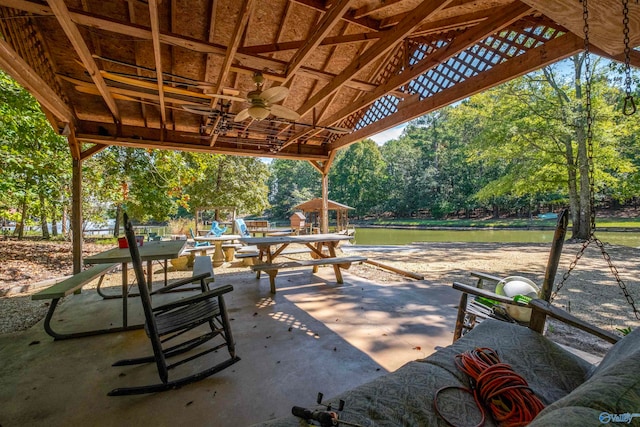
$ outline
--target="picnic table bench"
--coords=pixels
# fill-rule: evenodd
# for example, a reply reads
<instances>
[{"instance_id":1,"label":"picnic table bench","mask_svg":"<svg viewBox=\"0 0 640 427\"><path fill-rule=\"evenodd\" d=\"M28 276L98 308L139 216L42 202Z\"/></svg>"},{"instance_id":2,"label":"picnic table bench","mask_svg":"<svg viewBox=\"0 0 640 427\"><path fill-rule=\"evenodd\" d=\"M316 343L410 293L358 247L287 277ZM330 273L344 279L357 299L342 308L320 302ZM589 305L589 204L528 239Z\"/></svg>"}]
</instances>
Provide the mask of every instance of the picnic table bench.
<instances>
[{"instance_id":1,"label":"picnic table bench","mask_svg":"<svg viewBox=\"0 0 640 427\"><path fill-rule=\"evenodd\" d=\"M64 333L54 331L51 325L51 321L55 311L61 298L68 296L74 293L80 293L82 287L99 277L101 283L105 275L119 265L119 263L110 263L106 264L97 264L79 273L69 277L47 288L32 295L32 300L51 300L51 302L44 323L44 328L46 332L56 340L68 339L134 329L139 329L142 325L93 330L89 331Z\"/></svg>"},{"instance_id":2,"label":"picnic table bench","mask_svg":"<svg viewBox=\"0 0 640 427\"><path fill-rule=\"evenodd\" d=\"M367 260L367 257L357 256L348 256L346 257L330 257L314 259L289 261L277 263L270 263L255 265L251 266L252 270L258 273L264 271L269 275L270 283L271 293L276 293L275 278L279 270L284 269L300 267L312 266L315 268L321 265L331 265L335 266L334 270L336 275L336 282L342 285L343 279L339 268L347 269L350 268L351 264L357 262L363 262Z\"/></svg>"}]
</instances>

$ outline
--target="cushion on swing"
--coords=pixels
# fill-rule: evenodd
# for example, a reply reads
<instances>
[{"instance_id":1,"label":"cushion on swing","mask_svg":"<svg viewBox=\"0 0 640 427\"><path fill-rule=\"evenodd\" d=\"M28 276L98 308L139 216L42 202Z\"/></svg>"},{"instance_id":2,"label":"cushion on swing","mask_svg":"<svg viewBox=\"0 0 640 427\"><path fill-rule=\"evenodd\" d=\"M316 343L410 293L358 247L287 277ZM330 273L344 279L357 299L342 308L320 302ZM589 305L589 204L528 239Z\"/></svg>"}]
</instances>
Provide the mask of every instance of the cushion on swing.
<instances>
[{"instance_id":1,"label":"cushion on swing","mask_svg":"<svg viewBox=\"0 0 640 427\"><path fill-rule=\"evenodd\" d=\"M640 416L636 416L640 403L640 372L638 368L640 364L640 329L637 329L614 345L599 365L592 370L587 380L566 396L553 403L543 410L534 421L535 427L566 425L558 420L571 420L571 425L595 425L599 422L605 424L613 422L614 416L625 417L623 423L627 423L627 417L629 425L640 425Z\"/></svg>"}]
</instances>

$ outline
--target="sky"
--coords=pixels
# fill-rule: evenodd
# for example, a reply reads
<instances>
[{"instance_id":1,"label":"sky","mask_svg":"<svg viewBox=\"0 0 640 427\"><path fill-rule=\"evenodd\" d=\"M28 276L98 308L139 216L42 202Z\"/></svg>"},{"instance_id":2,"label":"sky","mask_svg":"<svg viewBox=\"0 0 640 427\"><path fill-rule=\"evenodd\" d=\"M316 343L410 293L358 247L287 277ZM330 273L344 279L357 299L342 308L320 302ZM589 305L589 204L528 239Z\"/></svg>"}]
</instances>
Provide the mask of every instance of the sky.
<instances>
[{"instance_id":1,"label":"sky","mask_svg":"<svg viewBox=\"0 0 640 427\"><path fill-rule=\"evenodd\" d=\"M369 137L379 145L382 145L389 140L396 139L400 136L407 125L407 123L405 123L395 127Z\"/></svg>"}]
</instances>

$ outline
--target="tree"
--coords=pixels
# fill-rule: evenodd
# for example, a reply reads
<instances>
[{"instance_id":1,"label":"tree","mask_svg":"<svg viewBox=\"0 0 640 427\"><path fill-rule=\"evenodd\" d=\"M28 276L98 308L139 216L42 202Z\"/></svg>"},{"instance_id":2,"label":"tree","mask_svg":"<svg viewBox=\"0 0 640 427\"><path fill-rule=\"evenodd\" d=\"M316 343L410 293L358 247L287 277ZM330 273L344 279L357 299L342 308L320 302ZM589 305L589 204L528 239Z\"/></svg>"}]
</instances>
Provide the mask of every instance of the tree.
<instances>
[{"instance_id":1,"label":"tree","mask_svg":"<svg viewBox=\"0 0 640 427\"><path fill-rule=\"evenodd\" d=\"M268 181L269 191L269 201L271 206L270 213L273 218L288 218L293 212L293 207L310 199L321 196L321 176L308 162L292 160L274 159L270 165L270 177Z\"/></svg>"},{"instance_id":2,"label":"tree","mask_svg":"<svg viewBox=\"0 0 640 427\"><path fill-rule=\"evenodd\" d=\"M379 211L384 202L384 182L386 165L376 144L373 140L368 139L352 145L347 149L340 152L334 161L329 174L329 180L330 198L353 207L357 216L363 216L369 213Z\"/></svg>"},{"instance_id":3,"label":"tree","mask_svg":"<svg viewBox=\"0 0 640 427\"><path fill-rule=\"evenodd\" d=\"M49 220L61 216L62 202L65 198L65 193L70 177L70 157L65 139L55 133L35 99L4 72L0 71L0 169L4 171L0 189L3 194L3 202L0 202L0 216L17 219L20 223L16 229L19 238L23 237L25 225L34 217L38 218L44 238L49 238Z\"/></svg>"},{"instance_id":4,"label":"tree","mask_svg":"<svg viewBox=\"0 0 640 427\"><path fill-rule=\"evenodd\" d=\"M514 196L525 200L538 199L546 194L563 193L568 197L573 222L572 239L588 239L591 231L590 218L593 207L590 200L589 162L585 123L583 70L584 55L577 55L571 58L571 74L563 74L558 67L548 67L539 72L514 80L495 89L473 97L466 106L474 109L481 118L477 136L474 141L478 150L478 157L494 165L501 165L505 169L476 195L485 199L498 196ZM619 136L623 131L614 118L618 114L615 109L620 93L608 83L603 67L595 66L591 78L593 126L593 160L595 168L595 192L607 185L617 185L619 174L633 172L633 165L619 153Z\"/></svg>"},{"instance_id":5,"label":"tree","mask_svg":"<svg viewBox=\"0 0 640 427\"><path fill-rule=\"evenodd\" d=\"M233 156L201 154L185 154L188 169L191 173L190 180L183 189L188 206L192 209L228 206L234 206L241 212L259 215L269 206L267 180L269 176L269 170L266 164L256 158Z\"/></svg>"}]
</instances>

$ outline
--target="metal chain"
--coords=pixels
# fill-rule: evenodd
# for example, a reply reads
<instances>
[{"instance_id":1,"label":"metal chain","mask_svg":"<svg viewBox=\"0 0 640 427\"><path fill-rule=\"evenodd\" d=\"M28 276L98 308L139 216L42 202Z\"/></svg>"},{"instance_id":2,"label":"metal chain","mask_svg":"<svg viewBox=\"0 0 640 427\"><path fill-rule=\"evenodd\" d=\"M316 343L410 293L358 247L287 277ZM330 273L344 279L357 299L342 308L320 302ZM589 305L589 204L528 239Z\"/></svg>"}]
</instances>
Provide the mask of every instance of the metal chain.
<instances>
[{"instance_id":1,"label":"metal chain","mask_svg":"<svg viewBox=\"0 0 640 427\"><path fill-rule=\"evenodd\" d=\"M580 0L583 5L585 66L585 90L586 102L587 146L589 166L590 203L591 203L590 221L591 229L589 239L584 242L581 248L560 281L557 285L555 290L552 294L550 300L553 301L566 282L591 243L595 242L600 249L603 257L615 278L627 301L632 308L635 317L640 321L640 311L638 311L633 298L630 294L617 269L614 265L602 242L595 235L595 188L593 150L593 131L592 127L593 121L591 99L591 77L590 73L591 69L588 19L589 15L588 10L588 0ZM625 7L628 0L623 0Z\"/></svg>"},{"instance_id":2,"label":"metal chain","mask_svg":"<svg viewBox=\"0 0 640 427\"><path fill-rule=\"evenodd\" d=\"M636 110L634 99L631 92L631 77L630 56L631 52L629 32L629 17L628 0L622 0L623 8L623 21L624 43L625 47L624 52L625 58L625 91L626 95L623 108L623 114L629 116L635 114Z\"/></svg>"}]
</instances>

